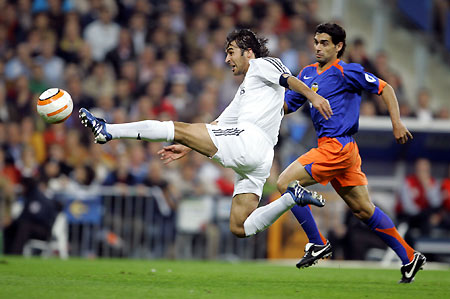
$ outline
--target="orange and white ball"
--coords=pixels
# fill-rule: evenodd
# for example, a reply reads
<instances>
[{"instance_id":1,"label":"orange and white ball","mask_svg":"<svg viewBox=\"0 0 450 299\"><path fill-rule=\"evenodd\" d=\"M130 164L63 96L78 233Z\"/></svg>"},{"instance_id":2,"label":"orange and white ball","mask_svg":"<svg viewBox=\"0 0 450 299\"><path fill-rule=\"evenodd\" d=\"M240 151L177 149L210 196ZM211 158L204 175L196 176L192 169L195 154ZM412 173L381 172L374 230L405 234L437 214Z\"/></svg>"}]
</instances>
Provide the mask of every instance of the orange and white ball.
<instances>
[{"instance_id":1,"label":"orange and white ball","mask_svg":"<svg viewBox=\"0 0 450 299\"><path fill-rule=\"evenodd\" d=\"M37 111L40 116L48 123L54 124L63 122L71 115L73 108L73 103L71 97L69 93L61 89L55 88L50 88L42 93L39 97L37 104Z\"/></svg>"}]
</instances>

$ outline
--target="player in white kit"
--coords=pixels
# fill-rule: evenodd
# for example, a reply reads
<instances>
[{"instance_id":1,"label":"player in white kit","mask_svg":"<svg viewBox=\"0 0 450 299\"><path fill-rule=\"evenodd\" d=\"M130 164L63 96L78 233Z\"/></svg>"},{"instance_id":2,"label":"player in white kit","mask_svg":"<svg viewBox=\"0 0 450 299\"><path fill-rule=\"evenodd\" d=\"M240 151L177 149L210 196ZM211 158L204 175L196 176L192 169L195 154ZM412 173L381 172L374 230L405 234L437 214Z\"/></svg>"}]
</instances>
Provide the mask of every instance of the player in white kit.
<instances>
[{"instance_id":1,"label":"player in white kit","mask_svg":"<svg viewBox=\"0 0 450 299\"><path fill-rule=\"evenodd\" d=\"M179 159L194 150L216 161L225 167L232 168L236 173L235 185L230 216L230 231L238 237L247 237L265 229L295 204L302 205L312 204L321 207L325 202L319 194L306 190L295 181L290 184L288 190L279 199L264 206L258 207L264 183L269 175L282 119L285 87L300 93L309 99L313 106L317 108L326 119L332 114L328 101L312 91L306 85L291 74L278 58L267 57L269 53L265 45L268 40L257 37L251 30L243 29L228 34L225 50L227 55L225 62L229 65L236 76L244 73L245 77L232 102L212 124L199 123L193 124L168 121L164 122L152 120L121 124L107 124L104 120L97 118L84 108L80 108L80 117L83 124L93 130L95 142L104 143L112 139L126 138L158 142L166 141L178 143L164 147L158 152L165 163Z\"/></svg>"}]
</instances>

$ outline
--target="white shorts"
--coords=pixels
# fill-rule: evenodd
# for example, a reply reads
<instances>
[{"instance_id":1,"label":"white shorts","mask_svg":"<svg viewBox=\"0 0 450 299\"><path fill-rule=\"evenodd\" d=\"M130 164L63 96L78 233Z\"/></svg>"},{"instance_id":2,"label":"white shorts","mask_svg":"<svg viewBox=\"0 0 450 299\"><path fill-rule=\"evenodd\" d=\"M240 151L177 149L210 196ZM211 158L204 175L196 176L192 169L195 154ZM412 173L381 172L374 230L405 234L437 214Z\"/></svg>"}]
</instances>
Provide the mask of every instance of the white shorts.
<instances>
[{"instance_id":1,"label":"white shorts","mask_svg":"<svg viewBox=\"0 0 450 299\"><path fill-rule=\"evenodd\" d=\"M274 155L273 145L265 134L257 127L250 123L245 123L234 125L206 125L210 136L218 151L212 158L225 167L233 169L237 175L234 188L234 195L244 193L253 193L261 197L264 184L269 175Z\"/></svg>"}]
</instances>

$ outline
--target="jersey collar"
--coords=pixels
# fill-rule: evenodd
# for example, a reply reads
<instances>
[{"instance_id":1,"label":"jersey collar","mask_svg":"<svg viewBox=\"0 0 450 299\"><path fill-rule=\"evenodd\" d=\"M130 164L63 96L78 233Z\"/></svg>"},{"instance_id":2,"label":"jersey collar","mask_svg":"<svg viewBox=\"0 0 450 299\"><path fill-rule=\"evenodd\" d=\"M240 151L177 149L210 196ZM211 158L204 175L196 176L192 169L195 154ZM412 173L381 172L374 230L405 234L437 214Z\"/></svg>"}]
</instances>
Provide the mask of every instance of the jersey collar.
<instances>
[{"instance_id":1,"label":"jersey collar","mask_svg":"<svg viewBox=\"0 0 450 299\"><path fill-rule=\"evenodd\" d=\"M318 67L318 63L315 63L316 71L318 75L320 75L332 67L335 66L343 72L343 67L338 64L340 61L340 59L336 59L333 63L326 68L324 69L320 72L319 73Z\"/></svg>"}]
</instances>

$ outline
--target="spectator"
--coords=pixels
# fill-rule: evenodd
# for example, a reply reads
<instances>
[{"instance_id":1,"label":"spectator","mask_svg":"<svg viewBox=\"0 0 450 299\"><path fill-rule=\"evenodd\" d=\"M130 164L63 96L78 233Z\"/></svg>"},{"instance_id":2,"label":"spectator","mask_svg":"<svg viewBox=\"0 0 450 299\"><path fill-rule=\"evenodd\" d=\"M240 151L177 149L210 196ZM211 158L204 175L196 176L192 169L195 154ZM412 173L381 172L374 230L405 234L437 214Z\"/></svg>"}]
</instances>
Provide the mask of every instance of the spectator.
<instances>
[{"instance_id":1,"label":"spectator","mask_svg":"<svg viewBox=\"0 0 450 299\"><path fill-rule=\"evenodd\" d=\"M51 86L46 82L45 77L44 71L42 66L38 64L34 64L32 67L32 73L29 84L29 88L31 92L31 93L39 95Z\"/></svg>"},{"instance_id":2,"label":"spectator","mask_svg":"<svg viewBox=\"0 0 450 299\"><path fill-rule=\"evenodd\" d=\"M442 180L440 191L441 191L442 201L442 207L438 217L435 222L437 222L439 227L446 230L448 233L450 230L450 165L449 163L447 177Z\"/></svg>"},{"instance_id":3,"label":"spectator","mask_svg":"<svg viewBox=\"0 0 450 299\"><path fill-rule=\"evenodd\" d=\"M417 98L417 117L419 121L424 122L431 122L433 119L433 113L430 106L431 104L431 93L428 89L424 88L421 88L418 93Z\"/></svg>"},{"instance_id":4,"label":"spectator","mask_svg":"<svg viewBox=\"0 0 450 299\"><path fill-rule=\"evenodd\" d=\"M130 89L130 94L135 94L138 92L138 88L139 86L137 85L138 79L138 68L137 64L134 60L130 60L125 62L121 64L119 78L126 80L127 80L129 89Z\"/></svg>"},{"instance_id":5,"label":"spectator","mask_svg":"<svg viewBox=\"0 0 450 299\"><path fill-rule=\"evenodd\" d=\"M288 69L292 71L290 72L297 73L301 70L298 69L298 55L297 51L293 48L289 39L287 36L284 35L280 37L279 42L279 54L277 55L288 68Z\"/></svg>"},{"instance_id":6,"label":"spectator","mask_svg":"<svg viewBox=\"0 0 450 299\"><path fill-rule=\"evenodd\" d=\"M184 54L186 55L185 59L190 65L199 58L198 55L203 47L205 47L208 41L208 33L207 31L208 27L208 23L206 19L201 16L194 16L191 21L191 23L188 28L183 38L184 46L186 50Z\"/></svg>"},{"instance_id":7,"label":"spectator","mask_svg":"<svg viewBox=\"0 0 450 299\"><path fill-rule=\"evenodd\" d=\"M95 65L94 59L93 59L92 55L92 51L90 45L84 42L80 49L78 55L78 59L79 61L77 65L80 72L80 75L84 78L88 76L92 71Z\"/></svg>"},{"instance_id":8,"label":"spectator","mask_svg":"<svg viewBox=\"0 0 450 299\"><path fill-rule=\"evenodd\" d=\"M9 98L9 103L14 103L10 109L10 119L15 122L19 122L24 117L33 116L35 107L31 102L34 96L30 93L29 86L29 81L27 76L23 75L16 79L12 89L10 89Z\"/></svg>"},{"instance_id":9,"label":"spectator","mask_svg":"<svg viewBox=\"0 0 450 299\"><path fill-rule=\"evenodd\" d=\"M165 202L169 206L171 210L176 210L178 204L177 200L174 196L172 191L173 187L169 183L163 176L164 171L163 170L163 166L161 162L155 158L148 163L148 169L146 172L146 176L141 183L145 186L152 188L156 187L160 189L164 195Z\"/></svg>"},{"instance_id":10,"label":"spectator","mask_svg":"<svg viewBox=\"0 0 450 299\"><path fill-rule=\"evenodd\" d=\"M173 105L176 111L179 116L179 121L187 121L191 120L196 113L196 110L193 97L187 90L187 83L188 77L182 74L178 74L180 75L176 75L172 81L172 85L171 85L169 94L166 99Z\"/></svg>"},{"instance_id":11,"label":"spectator","mask_svg":"<svg viewBox=\"0 0 450 299\"><path fill-rule=\"evenodd\" d=\"M10 59L13 54L14 51L13 50L11 42L8 39L7 33L7 29L5 25L4 24L0 24L0 57L7 58L5 59Z\"/></svg>"},{"instance_id":12,"label":"spectator","mask_svg":"<svg viewBox=\"0 0 450 299\"><path fill-rule=\"evenodd\" d=\"M83 193L87 196L91 195L94 189L97 188L97 184L94 183L95 173L91 166L83 164L78 164L69 175L69 179L65 187L65 191L69 194L77 194L77 196L81 196Z\"/></svg>"},{"instance_id":13,"label":"spectator","mask_svg":"<svg viewBox=\"0 0 450 299\"><path fill-rule=\"evenodd\" d=\"M195 62L192 66L192 73L190 77L190 79L188 83L188 92L192 94L195 98L201 93L206 83L206 82L209 78L209 66L208 61L201 59Z\"/></svg>"},{"instance_id":14,"label":"spectator","mask_svg":"<svg viewBox=\"0 0 450 299\"><path fill-rule=\"evenodd\" d=\"M112 71L108 67L105 63L101 62L97 62L93 67L92 74L84 81L83 88L87 95L97 100L101 96L106 96L113 97L115 90L115 79Z\"/></svg>"},{"instance_id":15,"label":"spectator","mask_svg":"<svg viewBox=\"0 0 450 299\"><path fill-rule=\"evenodd\" d=\"M352 43L350 47L349 46L348 61L350 63L358 63L362 65L367 72L374 73L375 69L372 64L367 54L367 52L365 44L363 39L361 38L356 38ZM397 92L397 88L394 87L394 88Z\"/></svg>"},{"instance_id":16,"label":"spectator","mask_svg":"<svg viewBox=\"0 0 450 299\"><path fill-rule=\"evenodd\" d=\"M54 28L52 28L50 24L50 20L48 14L44 12L40 12L42 13L37 13L34 18L33 27L34 28L37 35L36 41L40 43L41 40L44 40L52 36L54 37L55 33ZM37 55L38 53L34 51L38 50L38 47L34 47L33 49L32 47L33 53L32 51L33 55Z\"/></svg>"},{"instance_id":17,"label":"spectator","mask_svg":"<svg viewBox=\"0 0 450 299\"><path fill-rule=\"evenodd\" d=\"M68 63L77 63L80 61L79 52L83 46L84 42L80 34L81 30L78 19L74 19L76 18L67 20L64 26L64 33L60 41L59 46L60 56Z\"/></svg>"},{"instance_id":18,"label":"spectator","mask_svg":"<svg viewBox=\"0 0 450 299\"><path fill-rule=\"evenodd\" d=\"M445 120L449 120L450 118L450 112L449 108L444 106L445 107L441 107L435 117L437 119Z\"/></svg>"},{"instance_id":19,"label":"spectator","mask_svg":"<svg viewBox=\"0 0 450 299\"><path fill-rule=\"evenodd\" d=\"M149 170L148 166L148 162L147 158L145 154L145 150L142 144L134 143L130 147L128 151L129 161L128 168L135 179L137 183L141 183L146 177Z\"/></svg>"},{"instance_id":20,"label":"spectator","mask_svg":"<svg viewBox=\"0 0 450 299\"><path fill-rule=\"evenodd\" d=\"M244 6L239 9L236 22L236 28L240 29L251 28L255 27L255 20L251 6Z\"/></svg>"},{"instance_id":21,"label":"spectator","mask_svg":"<svg viewBox=\"0 0 450 299\"><path fill-rule=\"evenodd\" d=\"M51 231L53 223L60 208L57 204L48 198L39 190L37 182L31 178L25 178L22 180L23 190L24 208L20 215L5 231L5 253L20 255L22 254L23 248L27 241L31 239L38 239L46 241L50 240L51 236Z\"/></svg>"},{"instance_id":22,"label":"spectator","mask_svg":"<svg viewBox=\"0 0 450 299\"><path fill-rule=\"evenodd\" d=\"M94 61L103 61L107 53L112 50L118 45L120 28L118 24L114 23L112 20L113 16L111 11L106 6L102 6L99 10L99 19L94 21L87 26L84 31L84 38L91 47Z\"/></svg>"},{"instance_id":23,"label":"spectator","mask_svg":"<svg viewBox=\"0 0 450 299\"><path fill-rule=\"evenodd\" d=\"M430 217L434 214L441 203L441 199L439 191L439 185L431 173L431 164L429 160L420 157L415 163L415 172L407 177L400 191L399 198L396 209L398 219L408 224L409 228L405 238L408 243L416 238L420 235L429 235L431 227ZM416 233L414 229L420 230Z\"/></svg>"},{"instance_id":24,"label":"spectator","mask_svg":"<svg viewBox=\"0 0 450 299\"><path fill-rule=\"evenodd\" d=\"M149 98L153 105L153 112L157 117L161 117L162 114L166 113L170 115L172 119L177 119L176 112L175 108L169 100L164 97L165 81L161 78L154 78L147 86L146 90L146 94Z\"/></svg>"},{"instance_id":25,"label":"spectator","mask_svg":"<svg viewBox=\"0 0 450 299\"><path fill-rule=\"evenodd\" d=\"M42 48L41 55L35 59L36 63L42 67L44 74L45 82L50 86L61 86L63 82L64 66L64 61L59 57L55 55L56 45L56 41L53 39L47 39L42 41Z\"/></svg>"},{"instance_id":26,"label":"spectator","mask_svg":"<svg viewBox=\"0 0 450 299\"><path fill-rule=\"evenodd\" d=\"M138 64L139 67L138 72L138 84L140 85L144 85L150 81L153 78L154 74L154 64L156 60L156 53L154 48L150 46L146 46L141 53L139 57Z\"/></svg>"},{"instance_id":27,"label":"spectator","mask_svg":"<svg viewBox=\"0 0 450 299\"><path fill-rule=\"evenodd\" d=\"M138 13L134 13L136 14L133 14L129 22L129 26L134 49L135 49L136 54L139 55L143 52L146 46L146 39L148 35L148 31L146 18L145 18L144 14Z\"/></svg>"},{"instance_id":28,"label":"spectator","mask_svg":"<svg viewBox=\"0 0 450 299\"><path fill-rule=\"evenodd\" d=\"M235 174L234 173L231 169L227 168L220 168L221 173L220 177L216 179L215 184L216 182L216 187L219 191L219 194L225 196L232 196L234 191L234 178Z\"/></svg>"},{"instance_id":29,"label":"spectator","mask_svg":"<svg viewBox=\"0 0 450 299\"><path fill-rule=\"evenodd\" d=\"M3 123L7 122L10 118L10 106L7 105L6 92L6 88L4 84L0 83L0 122Z\"/></svg>"},{"instance_id":30,"label":"spectator","mask_svg":"<svg viewBox=\"0 0 450 299\"><path fill-rule=\"evenodd\" d=\"M11 159L8 159L8 154L4 150L0 148L0 176L2 184L2 190L6 190L9 192L14 192L13 187L14 187L20 182L21 176L20 170L12 163ZM9 186L13 188L11 188L7 187ZM5 195L7 194L6 192Z\"/></svg>"},{"instance_id":31,"label":"spectator","mask_svg":"<svg viewBox=\"0 0 450 299\"><path fill-rule=\"evenodd\" d=\"M129 111L132 104L135 100L133 96L134 92L132 92L133 88L131 87L137 82L130 83L130 81L126 79L121 79L117 81L116 86L116 93L114 97L114 106L118 108L124 108L127 112Z\"/></svg>"},{"instance_id":32,"label":"spectator","mask_svg":"<svg viewBox=\"0 0 450 299\"><path fill-rule=\"evenodd\" d=\"M21 158L17 163L17 167L21 174L21 177L36 177L38 173L38 168L39 164L37 163L36 156L32 147L28 146L27 146L23 149Z\"/></svg>"},{"instance_id":33,"label":"spectator","mask_svg":"<svg viewBox=\"0 0 450 299\"><path fill-rule=\"evenodd\" d=\"M41 163L45 161L47 153L46 150L43 134L37 130L33 118L29 117L24 117L21 122L21 128L22 142L25 148L29 147L33 154L34 159L39 163Z\"/></svg>"},{"instance_id":34,"label":"spectator","mask_svg":"<svg viewBox=\"0 0 450 299\"><path fill-rule=\"evenodd\" d=\"M304 50L302 51L308 50L307 44L313 43L308 33L307 26L305 19L300 15L295 14L290 17L290 22L291 28L287 34L287 37L290 39L293 49L298 50Z\"/></svg>"},{"instance_id":35,"label":"spectator","mask_svg":"<svg viewBox=\"0 0 450 299\"><path fill-rule=\"evenodd\" d=\"M132 186L137 183L136 179L130 171L128 165L129 167L129 159L128 154L124 153L118 158L118 162L113 171L109 173L102 185L109 186L115 186L121 188L124 195L127 186Z\"/></svg>"},{"instance_id":36,"label":"spectator","mask_svg":"<svg viewBox=\"0 0 450 299\"><path fill-rule=\"evenodd\" d=\"M11 182L9 176L5 175L5 171L3 155L3 151L0 149L0 231L4 233L10 226L13 222L13 205L16 199L15 191L14 189L15 185Z\"/></svg>"},{"instance_id":37,"label":"spectator","mask_svg":"<svg viewBox=\"0 0 450 299\"><path fill-rule=\"evenodd\" d=\"M29 76L31 72L32 63L32 59L30 55L30 49L27 43L22 43L18 45L16 55L5 64L5 78L8 80L12 80L17 79L20 75Z\"/></svg>"},{"instance_id":38,"label":"spectator","mask_svg":"<svg viewBox=\"0 0 450 299\"><path fill-rule=\"evenodd\" d=\"M95 104L93 98L84 93L82 87L82 81L79 75L74 75L67 80L67 90L71 96L74 106L73 111L78 111L82 107L87 107L92 108ZM77 121L75 124L75 122L71 117L67 120L72 123L73 122L72 126L79 125Z\"/></svg>"},{"instance_id":39,"label":"spectator","mask_svg":"<svg viewBox=\"0 0 450 299\"><path fill-rule=\"evenodd\" d=\"M120 75L121 64L129 61L135 59L135 52L134 47L130 33L128 29L122 28L120 31L118 45L113 49L107 53L106 57L106 61L111 63L114 69L117 79Z\"/></svg>"},{"instance_id":40,"label":"spectator","mask_svg":"<svg viewBox=\"0 0 450 299\"><path fill-rule=\"evenodd\" d=\"M183 63L180 60L180 56L178 50L174 48L171 48L164 53L164 61L168 69L168 72L169 80L171 80L177 75L181 75L188 76L189 74L189 70L187 66Z\"/></svg>"},{"instance_id":41,"label":"spectator","mask_svg":"<svg viewBox=\"0 0 450 299\"><path fill-rule=\"evenodd\" d=\"M375 75L380 78L388 78L391 71L388 54L385 51L381 50L376 53L374 64L375 70L374 75Z\"/></svg>"},{"instance_id":42,"label":"spectator","mask_svg":"<svg viewBox=\"0 0 450 299\"><path fill-rule=\"evenodd\" d=\"M400 100L399 103L399 107L400 115L402 118L405 117L416 117L414 111L413 111L409 102L405 100Z\"/></svg>"},{"instance_id":43,"label":"spectator","mask_svg":"<svg viewBox=\"0 0 450 299\"><path fill-rule=\"evenodd\" d=\"M172 31L178 34L181 34L185 32L186 28L185 20L186 20L185 10L185 6L183 1L181 0L169 0L168 9L168 13L170 14L171 18L171 22L170 26Z\"/></svg>"},{"instance_id":44,"label":"spectator","mask_svg":"<svg viewBox=\"0 0 450 299\"><path fill-rule=\"evenodd\" d=\"M7 133L6 138L7 144L5 148L6 150L6 154L7 162L16 165L20 161L22 153L23 147L22 141L21 139L22 137L20 133L21 130L18 122L10 122L7 126Z\"/></svg>"},{"instance_id":45,"label":"spectator","mask_svg":"<svg viewBox=\"0 0 450 299\"><path fill-rule=\"evenodd\" d=\"M156 118L155 112L155 107L153 102L152 102L150 97L146 95L142 95L144 96L139 97L137 101L131 106L129 118L134 121L138 121L147 119Z\"/></svg>"},{"instance_id":46,"label":"spectator","mask_svg":"<svg viewBox=\"0 0 450 299\"><path fill-rule=\"evenodd\" d=\"M376 107L374 103L370 101L364 101L361 103L360 112L361 116L368 116L372 117L376 116Z\"/></svg>"}]
</instances>

